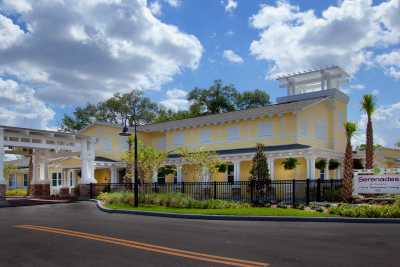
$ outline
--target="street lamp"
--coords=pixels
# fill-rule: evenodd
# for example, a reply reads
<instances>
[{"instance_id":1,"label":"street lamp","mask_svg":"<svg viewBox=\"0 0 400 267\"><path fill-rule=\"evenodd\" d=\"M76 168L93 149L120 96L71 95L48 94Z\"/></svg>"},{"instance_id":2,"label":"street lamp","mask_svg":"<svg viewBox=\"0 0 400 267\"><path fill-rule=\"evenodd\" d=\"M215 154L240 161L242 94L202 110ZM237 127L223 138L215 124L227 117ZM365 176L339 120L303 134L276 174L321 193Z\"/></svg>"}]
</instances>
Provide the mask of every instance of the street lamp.
<instances>
[{"instance_id":1,"label":"street lamp","mask_svg":"<svg viewBox=\"0 0 400 267\"><path fill-rule=\"evenodd\" d=\"M132 118L134 122L134 206L138 208L138 167L137 163L138 155L138 151L137 132L137 123L136 119L135 114L135 112ZM131 136L131 134L128 126L127 123L128 118L125 118L124 126L121 133L118 135L123 136Z\"/></svg>"}]
</instances>

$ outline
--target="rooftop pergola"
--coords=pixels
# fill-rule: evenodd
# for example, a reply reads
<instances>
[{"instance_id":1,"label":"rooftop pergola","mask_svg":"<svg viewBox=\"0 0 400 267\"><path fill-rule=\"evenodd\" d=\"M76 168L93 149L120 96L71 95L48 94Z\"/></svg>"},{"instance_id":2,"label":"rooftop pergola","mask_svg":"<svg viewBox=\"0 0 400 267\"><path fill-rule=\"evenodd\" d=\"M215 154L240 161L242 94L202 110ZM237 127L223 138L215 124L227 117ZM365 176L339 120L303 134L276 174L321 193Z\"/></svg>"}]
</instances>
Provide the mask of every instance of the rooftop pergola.
<instances>
[{"instance_id":1,"label":"rooftop pergola","mask_svg":"<svg viewBox=\"0 0 400 267\"><path fill-rule=\"evenodd\" d=\"M349 78L349 76L342 68L335 66L330 67L302 72L294 73L283 75L276 77L276 80L278 80L281 88L287 88L287 95L289 96L301 94L316 91L332 89L340 89L341 85L347 82Z\"/></svg>"}]
</instances>

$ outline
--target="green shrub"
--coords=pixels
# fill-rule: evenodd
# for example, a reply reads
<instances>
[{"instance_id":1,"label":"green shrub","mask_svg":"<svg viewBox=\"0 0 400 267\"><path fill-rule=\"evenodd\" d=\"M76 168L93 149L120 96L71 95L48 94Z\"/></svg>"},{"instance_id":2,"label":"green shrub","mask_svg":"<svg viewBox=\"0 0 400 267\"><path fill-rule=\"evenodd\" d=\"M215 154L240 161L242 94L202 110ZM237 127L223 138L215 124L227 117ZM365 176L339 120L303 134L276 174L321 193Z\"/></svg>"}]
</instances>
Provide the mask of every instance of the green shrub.
<instances>
[{"instance_id":1,"label":"green shrub","mask_svg":"<svg viewBox=\"0 0 400 267\"><path fill-rule=\"evenodd\" d=\"M6 196L26 196L27 194L27 189L20 188L18 189L10 189L6 191Z\"/></svg>"},{"instance_id":2,"label":"green shrub","mask_svg":"<svg viewBox=\"0 0 400 267\"><path fill-rule=\"evenodd\" d=\"M174 208L185 208L208 209L238 208L245 208L250 207L250 204L246 203L232 201L218 200L213 199L205 200L196 200L187 196L187 195L179 193L153 193L149 194L139 194L139 201L141 204L148 205L162 206ZM98 199L106 204L131 205L133 201L133 196L132 192L116 192L114 193L101 193L98 197Z\"/></svg>"},{"instance_id":3,"label":"green shrub","mask_svg":"<svg viewBox=\"0 0 400 267\"><path fill-rule=\"evenodd\" d=\"M375 218L400 218L400 204L397 200L393 205L360 205L342 204L336 207L333 207L329 210L331 214L348 217L352 217Z\"/></svg>"}]
</instances>

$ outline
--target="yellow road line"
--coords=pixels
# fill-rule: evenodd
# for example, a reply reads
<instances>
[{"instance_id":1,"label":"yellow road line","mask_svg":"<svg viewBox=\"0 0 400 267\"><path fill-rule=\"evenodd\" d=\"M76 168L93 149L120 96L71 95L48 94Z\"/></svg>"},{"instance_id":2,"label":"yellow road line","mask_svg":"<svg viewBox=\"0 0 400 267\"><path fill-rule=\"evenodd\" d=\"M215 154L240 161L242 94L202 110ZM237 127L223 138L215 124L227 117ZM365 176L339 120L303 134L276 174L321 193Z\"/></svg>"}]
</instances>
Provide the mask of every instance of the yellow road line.
<instances>
[{"instance_id":1,"label":"yellow road line","mask_svg":"<svg viewBox=\"0 0 400 267\"><path fill-rule=\"evenodd\" d=\"M197 260L223 264L227 265L245 267L255 267L268 266L268 263L244 260L226 257L212 255L190 251L160 246L139 242L127 240L105 236L94 234L69 230L65 229L42 226L28 225L17 225L14 227L25 229L47 232L80 238L94 240L138 249L182 257Z\"/></svg>"}]
</instances>

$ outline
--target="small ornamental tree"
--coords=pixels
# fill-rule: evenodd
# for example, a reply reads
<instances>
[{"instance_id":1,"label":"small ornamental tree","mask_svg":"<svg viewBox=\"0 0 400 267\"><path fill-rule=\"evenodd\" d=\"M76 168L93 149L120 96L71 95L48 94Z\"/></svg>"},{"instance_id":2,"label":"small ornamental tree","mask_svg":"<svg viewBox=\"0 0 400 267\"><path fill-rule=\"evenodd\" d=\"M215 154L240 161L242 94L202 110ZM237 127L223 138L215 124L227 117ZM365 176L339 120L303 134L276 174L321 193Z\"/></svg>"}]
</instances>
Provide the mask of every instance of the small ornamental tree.
<instances>
[{"instance_id":1,"label":"small ornamental tree","mask_svg":"<svg viewBox=\"0 0 400 267\"><path fill-rule=\"evenodd\" d=\"M257 181L263 181L270 180L270 175L267 162L267 159L264 152L264 145L262 144L257 144L256 149L256 153L252 161L252 167L250 171L251 175L251 179Z\"/></svg>"},{"instance_id":2,"label":"small ornamental tree","mask_svg":"<svg viewBox=\"0 0 400 267\"><path fill-rule=\"evenodd\" d=\"M329 170L336 170L340 165L339 161L335 160L336 159L331 159L329 162L329 167L328 165Z\"/></svg>"},{"instance_id":3,"label":"small ornamental tree","mask_svg":"<svg viewBox=\"0 0 400 267\"><path fill-rule=\"evenodd\" d=\"M320 172L324 172L327 164L327 161L325 159L321 159L315 162L315 168L317 168ZM324 179L326 176L329 180L328 174L324 174Z\"/></svg>"},{"instance_id":4,"label":"small ornamental tree","mask_svg":"<svg viewBox=\"0 0 400 267\"><path fill-rule=\"evenodd\" d=\"M224 167L220 167L226 163L219 159L217 153L214 151L205 150L202 146L199 150L195 151L190 151L184 148L177 150L177 154L181 155L183 161L193 165L193 172L195 177L200 177L204 168L207 168L210 175L210 181L213 180L217 173L221 172Z\"/></svg>"},{"instance_id":5,"label":"small ornamental tree","mask_svg":"<svg viewBox=\"0 0 400 267\"><path fill-rule=\"evenodd\" d=\"M282 162L282 164L285 170L293 170L297 167L298 163L298 160L296 158L292 158L290 157L286 159ZM293 179L295 179L294 177Z\"/></svg>"}]
</instances>

